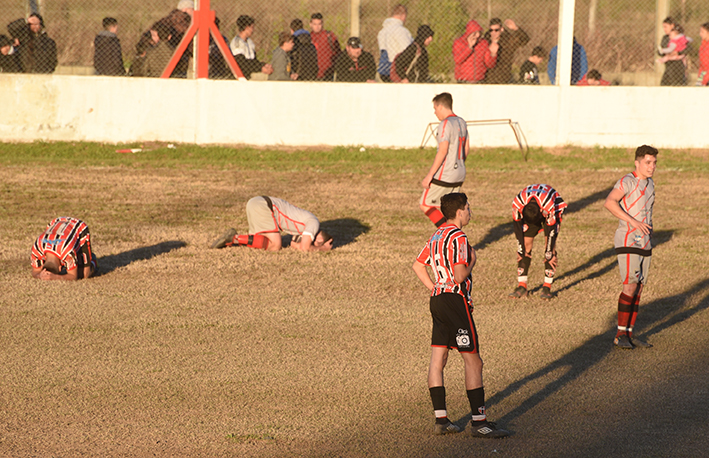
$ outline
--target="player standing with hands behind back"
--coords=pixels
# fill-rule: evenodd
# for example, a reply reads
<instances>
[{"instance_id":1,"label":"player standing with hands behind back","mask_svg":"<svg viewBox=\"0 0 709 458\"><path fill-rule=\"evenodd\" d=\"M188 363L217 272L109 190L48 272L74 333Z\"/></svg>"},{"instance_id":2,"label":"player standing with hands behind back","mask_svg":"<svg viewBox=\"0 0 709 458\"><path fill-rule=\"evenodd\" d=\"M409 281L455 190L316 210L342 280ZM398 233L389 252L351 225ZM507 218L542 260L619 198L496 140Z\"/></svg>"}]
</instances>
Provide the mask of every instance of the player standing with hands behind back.
<instances>
[{"instance_id":1,"label":"player standing with hands behind back","mask_svg":"<svg viewBox=\"0 0 709 458\"><path fill-rule=\"evenodd\" d=\"M604 205L615 217L619 218L619 226L615 233L614 241L623 288L618 301L618 327L614 343L618 348L633 349L637 347L648 348L653 345L633 337L633 330L639 307L640 298L649 270L652 252L652 213L655 197L653 177L656 167L658 150L652 146L644 145L637 148L635 155L635 171L627 174L617 182L607 198Z\"/></svg>"},{"instance_id":2,"label":"player standing with hands behind back","mask_svg":"<svg viewBox=\"0 0 709 458\"><path fill-rule=\"evenodd\" d=\"M441 209L446 220L431 237L413 264L413 269L420 280L431 291L430 308L433 321L431 344L432 349L428 375L428 385L436 419L433 433L438 435L460 432L460 428L448 419L443 373L450 348L456 348L463 359L465 370L465 386L472 413L471 426L473 437L494 438L507 437L509 432L496 428L495 424L486 420L485 401L482 376L483 361L480 357L478 338L471 312L473 307L470 296L472 285L471 271L476 261L475 253L462 229L470 220L470 206L464 193L451 193L441 197ZM426 266L433 270L435 282L430 279Z\"/></svg>"},{"instance_id":3,"label":"player standing with hands behind back","mask_svg":"<svg viewBox=\"0 0 709 458\"><path fill-rule=\"evenodd\" d=\"M452 110L453 101L451 94L445 92L435 96L433 100L434 112L440 123L438 127L436 136L438 147L434 161L428 173L421 183L425 189L421 197L420 208L433 223L438 227L442 225L446 219L440 210L440 200L443 195L460 192L466 175L465 161L469 152L468 132L465 120L455 115Z\"/></svg>"}]
</instances>

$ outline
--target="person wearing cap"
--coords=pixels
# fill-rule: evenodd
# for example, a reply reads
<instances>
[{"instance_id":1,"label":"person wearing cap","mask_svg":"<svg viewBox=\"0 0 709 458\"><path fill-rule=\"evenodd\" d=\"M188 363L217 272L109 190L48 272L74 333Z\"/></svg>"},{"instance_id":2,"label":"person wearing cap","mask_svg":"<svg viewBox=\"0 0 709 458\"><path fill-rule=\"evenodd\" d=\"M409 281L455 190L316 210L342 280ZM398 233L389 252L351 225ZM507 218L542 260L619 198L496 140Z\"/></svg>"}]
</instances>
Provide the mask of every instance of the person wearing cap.
<instances>
[{"instance_id":1,"label":"person wearing cap","mask_svg":"<svg viewBox=\"0 0 709 458\"><path fill-rule=\"evenodd\" d=\"M0 73L19 73L20 69L16 59L16 55L13 53L12 42L6 35L0 35Z\"/></svg>"},{"instance_id":2,"label":"person wearing cap","mask_svg":"<svg viewBox=\"0 0 709 458\"><path fill-rule=\"evenodd\" d=\"M400 54L395 58L392 66L392 72L390 76L393 81L399 81L403 83L424 83L429 81L428 64L428 54L426 49L433 40L434 32L430 26L424 24L418 28L416 37L412 43Z\"/></svg>"},{"instance_id":3,"label":"person wearing cap","mask_svg":"<svg viewBox=\"0 0 709 458\"><path fill-rule=\"evenodd\" d=\"M194 13L194 9L195 5L193 0L180 0L177 5L177 9L188 14L192 17L193 17Z\"/></svg>"},{"instance_id":4,"label":"person wearing cap","mask_svg":"<svg viewBox=\"0 0 709 458\"><path fill-rule=\"evenodd\" d=\"M350 37L347 41L345 48L346 52L341 54L336 58L335 67L335 80L339 82L375 82L376 64L374 58L371 53L364 51L359 37Z\"/></svg>"}]
</instances>

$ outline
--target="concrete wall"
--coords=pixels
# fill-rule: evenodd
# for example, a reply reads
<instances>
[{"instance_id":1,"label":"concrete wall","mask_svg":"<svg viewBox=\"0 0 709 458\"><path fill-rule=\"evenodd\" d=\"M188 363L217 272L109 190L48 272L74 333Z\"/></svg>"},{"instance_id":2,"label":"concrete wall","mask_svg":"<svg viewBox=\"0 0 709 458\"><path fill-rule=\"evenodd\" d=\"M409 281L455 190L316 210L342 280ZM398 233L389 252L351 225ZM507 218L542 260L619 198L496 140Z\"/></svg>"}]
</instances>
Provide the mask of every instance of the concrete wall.
<instances>
[{"instance_id":1,"label":"concrete wall","mask_svg":"<svg viewBox=\"0 0 709 458\"><path fill-rule=\"evenodd\" d=\"M705 131L709 101L709 89L692 87L589 87L454 85L420 85L172 80L59 75L0 75L0 138L6 141L62 140L120 143L146 141L161 141L210 144L295 145L358 145L390 147L414 147L420 145L427 123L436 121L430 100L436 93L447 91L453 94L455 112L467 120L509 118L518 122L531 146L595 145L633 147L645 142L660 147L709 148L709 132ZM471 127L471 146L511 146L516 144L511 128L505 126Z\"/></svg>"}]
</instances>

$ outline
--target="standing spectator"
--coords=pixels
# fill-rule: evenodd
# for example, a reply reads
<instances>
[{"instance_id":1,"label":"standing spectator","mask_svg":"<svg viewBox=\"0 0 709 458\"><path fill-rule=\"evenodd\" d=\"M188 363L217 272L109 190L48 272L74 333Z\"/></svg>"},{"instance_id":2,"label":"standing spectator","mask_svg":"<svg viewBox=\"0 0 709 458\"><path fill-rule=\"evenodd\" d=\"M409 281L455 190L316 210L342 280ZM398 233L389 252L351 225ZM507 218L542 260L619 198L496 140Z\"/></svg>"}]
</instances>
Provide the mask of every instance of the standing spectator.
<instances>
[{"instance_id":1,"label":"standing spectator","mask_svg":"<svg viewBox=\"0 0 709 458\"><path fill-rule=\"evenodd\" d=\"M257 60L256 57L255 45L251 37L254 33L255 23L255 19L247 15L243 15L238 17L236 24L238 29L238 33L230 43L230 48L235 59L246 79L250 79L253 72L262 72L269 75L274 71L271 65Z\"/></svg>"},{"instance_id":2,"label":"standing spectator","mask_svg":"<svg viewBox=\"0 0 709 458\"><path fill-rule=\"evenodd\" d=\"M311 17L310 23L311 31L310 33L312 42L315 47L317 52L318 68L317 80L332 81L335 69L334 65L337 57L341 52L339 43L334 33L323 29L323 17L321 13L314 13Z\"/></svg>"},{"instance_id":3,"label":"standing spectator","mask_svg":"<svg viewBox=\"0 0 709 458\"><path fill-rule=\"evenodd\" d=\"M234 79L234 76L222 53L213 37L210 36L209 55L209 64L208 79ZM215 17L214 22L225 43L228 43L228 39L221 33L220 26L220 18Z\"/></svg>"},{"instance_id":4,"label":"standing spectator","mask_svg":"<svg viewBox=\"0 0 709 458\"><path fill-rule=\"evenodd\" d=\"M609 86L612 84L608 81L603 79L601 74L597 69L592 69L575 85L580 86Z\"/></svg>"},{"instance_id":5,"label":"standing spectator","mask_svg":"<svg viewBox=\"0 0 709 458\"><path fill-rule=\"evenodd\" d=\"M169 41L171 37L170 29L168 25L159 21L156 25L157 40L157 45L147 50L143 70L145 77L161 77L174 53L174 48L170 45Z\"/></svg>"},{"instance_id":6,"label":"standing spectator","mask_svg":"<svg viewBox=\"0 0 709 458\"><path fill-rule=\"evenodd\" d=\"M453 42L453 56L455 63L455 78L460 83L476 83L481 81L485 78L486 72L496 64L499 45L496 43L489 44L482 36L482 27L474 20L470 20L466 26L466 30L464 34Z\"/></svg>"},{"instance_id":7,"label":"standing spectator","mask_svg":"<svg viewBox=\"0 0 709 458\"><path fill-rule=\"evenodd\" d=\"M182 2L191 2L191 0L182 0L178 5L178 9L174 10L167 16L171 26L171 37L169 41L170 46L175 49L179 46L186 32L191 25L192 15L187 11L190 11L189 3L186 4ZM187 78L187 74L189 66L189 61L193 54L193 43L191 40L177 63L171 75L172 78ZM179 9L181 3L183 9ZM192 2L192 10L194 6Z\"/></svg>"},{"instance_id":8,"label":"standing spectator","mask_svg":"<svg viewBox=\"0 0 709 458\"><path fill-rule=\"evenodd\" d=\"M520 69L520 75L519 82L523 84L534 84L539 85L540 83L538 73L538 66L543 60L546 53L544 49L540 46L538 46L533 49L532 54L522 65Z\"/></svg>"},{"instance_id":9,"label":"standing spectator","mask_svg":"<svg viewBox=\"0 0 709 458\"><path fill-rule=\"evenodd\" d=\"M0 73L19 73L20 69L15 54L13 53L12 42L6 35L0 35Z\"/></svg>"},{"instance_id":10,"label":"standing spectator","mask_svg":"<svg viewBox=\"0 0 709 458\"><path fill-rule=\"evenodd\" d=\"M336 75L335 77L337 82L375 82L376 64L371 53L364 51L359 37L350 37L347 41L344 53L338 55L334 66Z\"/></svg>"},{"instance_id":11,"label":"standing spectator","mask_svg":"<svg viewBox=\"0 0 709 458\"><path fill-rule=\"evenodd\" d=\"M417 83L421 82L425 83L429 81L428 64L428 54L426 49L433 40L434 33L430 26L426 25L421 25L417 31L417 35L413 43L409 45L406 49L395 58L391 68L391 76L392 81L399 81L403 83Z\"/></svg>"},{"instance_id":12,"label":"standing spectator","mask_svg":"<svg viewBox=\"0 0 709 458\"><path fill-rule=\"evenodd\" d=\"M576 37L574 37L573 40L572 61L571 76L571 84L574 85L588 72L588 64L586 54L584 47L577 42ZM554 46L550 52L547 68L547 73L549 77L551 84L555 85L556 70L556 66L558 46Z\"/></svg>"},{"instance_id":13,"label":"standing spectator","mask_svg":"<svg viewBox=\"0 0 709 458\"><path fill-rule=\"evenodd\" d=\"M490 22L490 28L485 38L491 42L499 45L497 52L497 60L495 66L488 70L484 82L491 84L510 84L514 82L514 78L511 70L515 54L518 49L528 43L530 39L527 33L517 26L515 22L511 19L505 20L504 25L499 18L493 18Z\"/></svg>"},{"instance_id":14,"label":"standing spectator","mask_svg":"<svg viewBox=\"0 0 709 458\"><path fill-rule=\"evenodd\" d=\"M672 56L664 60L665 68L661 80L661 86L684 86L686 83L685 66L678 56ZM669 45L671 40L670 35L678 24L674 20L672 17L666 17L663 21L662 26L665 34L662 38L659 48L667 48ZM663 55L661 51L659 55Z\"/></svg>"},{"instance_id":15,"label":"standing spectator","mask_svg":"<svg viewBox=\"0 0 709 458\"><path fill-rule=\"evenodd\" d=\"M297 79L298 75L291 72L291 62L289 52L294 48L294 38L289 32L281 32L278 37L279 45L273 52L272 57L272 64L273 72L268 76L268 80L273 81L288 81Z\"/></svg>"},{"instance_id":16,"label":"standing spectator","mask_svg":"<svg viewBox=\"0 0 709 458\"><path fill-rule=\"evenodd\" d=\"M19 63L21 70L25 73L43 73L48 74L54 72L57 65L57 53L56 44L54 40L48 37L44 27L44 22L42 16L37 13L32 13L27 20L28 33L23 34L24 41L20 38L16 36L20 41L17 50Z\"/></svg>"},{"instance_id":17,"label":"standing spectator","mask_svg":"<svg viewBox=\"0 0 709 458\"><path fill-rule=\"evenodd\" d=\"M295 19L290 23L291 32L294 37L294 46L291 52L291 59L292 71L298 75L298 81L313 81L317 79L318 73L318 54L316 49L312 42L310 35L303 27L303 22L299 19Z\"/></svg>"},{"instance_id":18,"label":"standing spectator","mask_svg":"<svg viewBox=\"0 0 709 458\"><path fill-rule=\"evenodd\" d=\"M121 76L125 76L125 69L123 65L121 46L120 41L116 34L118 27L117 19L110 17L105 17L102 22L104 30L95 37L94 44L94 67L97 75Z\"/></svg>"},{"instance_id":19,"label":"standing spectator","mask_svg":"<svg viewBox=\"0 0 709 458\"><path fill-rule=\"evenodd\" d=\"M698 86L709 86L709 22L702 24L699 33L702 41L701 42L699 53L699 67L697 83Z\"/></svg>"},{"instance_id":20,"label":"standing spectator","mask_svg":"<svg viewBox=\"0 0 709 458\"><path fill-rule=\"evenodd\" d=\"M413 41L412 35L404 26L407 16L407 9L404 5L398 4L393 8L391 16L384 21L382 30L378 34L378 44L380 52L378 72L383 82L391 82L390 75L391 69L391 65L397 55L404 51Z\"/></svg>"},{"instance_id":21,"label":"standing spectator","mask_svg":"<svg viewBox=\"0 0 709 458\"><path fill-rule=\"evenodd\" d=\"M144 32L136 45L136 53L129 69L129 76L141 77L145 77L145 62L148 51L156 46L159 40L157 29L163 25L169 29L172 29L166 17L155 23L145 32Z\"/></svg>"}]
</instances>

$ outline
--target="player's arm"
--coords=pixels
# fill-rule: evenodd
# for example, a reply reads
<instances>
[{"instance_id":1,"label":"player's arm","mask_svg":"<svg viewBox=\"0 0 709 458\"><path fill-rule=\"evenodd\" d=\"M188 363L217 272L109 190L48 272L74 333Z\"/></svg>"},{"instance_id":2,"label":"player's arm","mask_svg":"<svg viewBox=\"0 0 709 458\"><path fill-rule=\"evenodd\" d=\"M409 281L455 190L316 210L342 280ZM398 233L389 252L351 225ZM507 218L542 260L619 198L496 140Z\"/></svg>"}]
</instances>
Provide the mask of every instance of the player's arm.
<instances>
[{"instance_id":1,"label":"player's arm","mask_svg":"<svg viewBox=\"0 0 709 458\"><path fill-rule=\"evenodd\" d=\"M466 135L465 140L464 155L463 159L464 161L468 159L467 158L469 154L469 139Z\"/></svg>"},{"instance_id":2,"label":"player's arm","mask_svg":"<svg viewBox=\"0 0 709 458\"><path fill-rule=\"evenodd\" d=\"M424 285L429 291L434 288L434 284L430 278L427 270L426 265L417 260L416 260L412 267L417 276Z\"/></svg>"},{"instance_id":3,"label":"player's arm","mask_svg":"<svg viewBox=\"0 0 709 458\"><path fill-rule=\"evenodd\" d=\"M445 159L448 152L449 141L443 139L438 145L438 150L433 163L430 170L426 176L422 181L422 186L425 188L429 188L434 175L443 163Z\"/></svg>"},{"instance_id":4,"label":"player's arm","mask_svg":"<svg viewBox=\"0 0 709 458\"><path fill-rule=\"evenodd\" d=\"M460 284L464 283L470 274L475 264L475 256L473 253L473 259L467 264L463 263L457 264L453 266L454 279L456 283Z\"/></svg>"},{"instance_id":5,"label":"player's arm","mask_svg":"<svg viewBox=\"0 0 709 458\"><path fill-rule=\"evenodd\" d=\"M647 235L652 231L652 226L640 221L636 220L623 210L619 203L625 194L620 188L615 188L609 193L603 206L614 216L619 219L628 223L632 227Z\"/></svg>"},{"instance_id":6,"label":"player's arm","mask_svg":"<svg viewBox=\"0 0 709 458\"><path fill-rule=\"evenodd\" d=\"M521 261L525 253L525 244L523 226L523 220L513 220L513 227L514 231L518 244L517 257L517 261Z\"/></svg>"},{"instance_id":7,"label":"player's arm","mask_svg":"<svg viewBox=\"0 0 709 458\"><path fill-rule=\"evenodd\" d=\"M33 267L32 277L44 280L55 280L74 281L78 279L78 269L76 268L69 271L65 274L55 274L43 268L38 269Z\"/></svg>"}]
</instances>

